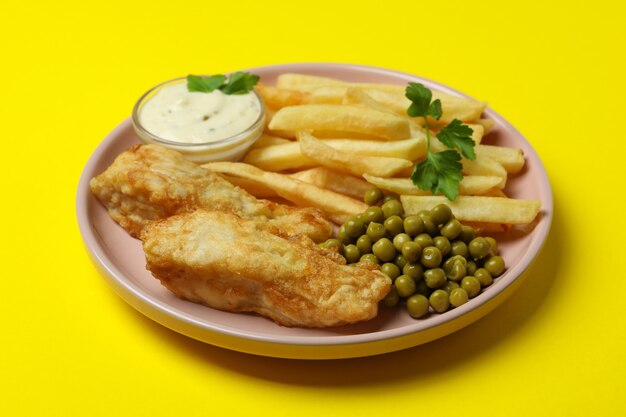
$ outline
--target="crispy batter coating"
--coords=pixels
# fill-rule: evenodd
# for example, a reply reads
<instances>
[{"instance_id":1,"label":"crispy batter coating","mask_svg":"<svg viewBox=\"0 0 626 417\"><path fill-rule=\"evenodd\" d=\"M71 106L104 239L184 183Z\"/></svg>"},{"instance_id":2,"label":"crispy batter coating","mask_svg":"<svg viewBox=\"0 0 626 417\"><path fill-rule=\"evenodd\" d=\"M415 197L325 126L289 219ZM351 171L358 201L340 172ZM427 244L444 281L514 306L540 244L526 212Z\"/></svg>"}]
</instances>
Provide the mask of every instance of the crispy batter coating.
<instances>
[{"instance_id":1,"label":"crispy batter coating","mask_svg":"<svg viewBox=\"0 0 626 417\"><path fill-rule=\"evenodd\" d=\"M136 145L118 156L114 162L107 170L90 181L91 190L108 209L111 217L133 236L138 237L141 230L149 221L165 218L178 213L189 212L199 208L237 214L242 217L251 218L270 227L274 226L290 235L305 235L317 242L327 239L332 234L332 225L325 219L320 211L312 208L298 208L258 199L215 174L185 159L177 152L158 145Z\"/></svg>"},{"instance_id":2,"label":"crispy batter coating","mask_svg":"<svg viewBox=\"0 0 626 417\"><path fill-rule=\"evenodd\" d=\"M391 281L383 272L359 266L341 265L298 237L281 237L269 232L257 222L228 213L198 210L192 213L179 214L150 224L144 228L141 236L149 270L163 285L182 298L218 309L235 312L255 312L286 326L317 327L337 326L370 319L376 316L379 302L390 291Z\"/></svg>"}]
</instances>

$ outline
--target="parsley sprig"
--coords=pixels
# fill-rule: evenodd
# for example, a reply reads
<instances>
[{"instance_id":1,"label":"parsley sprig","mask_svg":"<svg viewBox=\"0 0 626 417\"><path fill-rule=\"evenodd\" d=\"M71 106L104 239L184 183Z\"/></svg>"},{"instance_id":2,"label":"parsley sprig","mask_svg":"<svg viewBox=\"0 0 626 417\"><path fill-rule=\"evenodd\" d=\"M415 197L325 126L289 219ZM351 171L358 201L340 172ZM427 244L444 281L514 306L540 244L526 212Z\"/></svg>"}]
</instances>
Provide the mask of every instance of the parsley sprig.
<instances>
[{"instance_id":1,"label":"parsley sprig","mask_svg":"<svg viewBox=\"0 0 626 417\"><path fill-rule=\"evenodd\" d=\"M259 76L244 72L236 72L227 77L221 74L205 77L206 76L187 75L187 87L189 92L200 92L209 93L215 90L221 90L224 94L231 95L236 95L245 94L251 91L259 80Z\"/></svg>"},{"instance_id":2,"label":"parsley sprig","mask_svg":"<svg viewBox=\"0 0 626 417\"><path fill-rule=\"evenodd\" d=\"M439 99L432 101L432 92L421 84L410 82L406 89L406 96L411 102L406 114L412 117L423 117L425 121L425 126L427 142L427 156L425 160L416 165L411 177L413 183L421 189L430 191L434 194L443 194L451 201L455 200L459 193L459 185L463 177L462 172L461 155L457 152L457 148L466 159L476 159L474 148L475 144L471 137L473 130L456 118L449 124L441 129L436 136L444 145L451 149L433 153L430 149L430 126L428 116L438 120L442 117L442 105Z\"/></svg>"}]
</instances>

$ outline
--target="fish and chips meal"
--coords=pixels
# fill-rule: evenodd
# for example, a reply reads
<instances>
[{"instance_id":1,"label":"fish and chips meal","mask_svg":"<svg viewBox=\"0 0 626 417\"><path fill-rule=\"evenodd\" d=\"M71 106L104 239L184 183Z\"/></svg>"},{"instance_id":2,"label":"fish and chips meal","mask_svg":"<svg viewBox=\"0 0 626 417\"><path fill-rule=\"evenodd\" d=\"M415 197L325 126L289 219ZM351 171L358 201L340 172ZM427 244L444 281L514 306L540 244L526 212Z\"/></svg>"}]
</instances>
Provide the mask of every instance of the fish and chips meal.
<instances>
[{"instance_id":1,"label":"fish and chips meal","mask_svg":"<svg viewBox=\"0 0 626 417\"><path fill-rule=\"evenodd\" d=\"M264 84L250 73L206 77L188 76L187 83L157 94L144 107L164 140L135 145L119 155L106 170L90 180L91 190L113 219L133 237L141 240L149 272L179 298L225 311L260 314L283 326L326 327L345 325L375 318L380 308L404 307L415 320L465 305L506 272L506 263L492 234L532 230L542 207L540 201L509 198L506 187L509 176L521 175L526 161L521 149L483 143L495 123L482 115L488 104L431 90L418 83L403 85L348 82L314 75L287 73L279 76L275 85ZM251 142L235 157L218 157L201 163L176 150L187 140L194 145L203 140L228 143L230 135L243 133ZM247 131L253 121L265 124L260 138Z\"/></svg>"}]
</instances>

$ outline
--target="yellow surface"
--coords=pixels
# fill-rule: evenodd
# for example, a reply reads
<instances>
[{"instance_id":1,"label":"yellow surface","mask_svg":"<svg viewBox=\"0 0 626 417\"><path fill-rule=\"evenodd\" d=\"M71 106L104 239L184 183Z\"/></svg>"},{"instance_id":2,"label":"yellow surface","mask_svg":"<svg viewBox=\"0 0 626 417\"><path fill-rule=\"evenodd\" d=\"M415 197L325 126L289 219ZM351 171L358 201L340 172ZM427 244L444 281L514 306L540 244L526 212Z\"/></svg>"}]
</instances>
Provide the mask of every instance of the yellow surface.
<instances>
[{"instance_id":1,"label":"yellow surface","mask_svg":"<svg viewBox=\"0 0 626 417\"><path fill-rule=\"evenodd\" d=\"M626 414L623 396L626 367L626 280L623 264L624 219L624 79L625 10L605 1L587 2L466 2L316 1L288 8L287 2L52 2L4 1L0 18L1 72L4 83L0 99L2 127L1 177L2 203L1 229L2 279L0 366L0 416L206 416L227 415L284 416L357 415L570 416ZM485 100L524 134L541 156L552 181L556 210L552 233L539 260L537 271L502 307L470 327L427 345L379 357L327 362L308 362L261 358L215 348L173 333L141 315L122 301L98 275L84 251L75 221L74 194L83 165L100 140L129 113L139 94L160 81L185 74L229 71L257 65L301 61L340 61L386 67L425 76Z\"/></svg>"}]
</instances>

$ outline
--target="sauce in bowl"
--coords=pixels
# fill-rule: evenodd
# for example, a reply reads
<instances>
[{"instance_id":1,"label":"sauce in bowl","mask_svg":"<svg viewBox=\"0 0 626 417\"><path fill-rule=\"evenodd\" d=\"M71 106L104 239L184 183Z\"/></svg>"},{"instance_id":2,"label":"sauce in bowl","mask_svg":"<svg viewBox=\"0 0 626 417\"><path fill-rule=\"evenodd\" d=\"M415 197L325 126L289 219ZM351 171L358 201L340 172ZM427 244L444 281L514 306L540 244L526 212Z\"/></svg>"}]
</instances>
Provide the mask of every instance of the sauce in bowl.
<instances>
[{"instance_id":1,"label":"sauce in bowl","mask_svg":"<svg viewBox=\"0 0 626 417\"><path fill-rule=\"evenodd\" d=\"M133 110L133 125L137 134L144 143L156 143L179 151L189 159L199 163L220 160L238 160L262 133L264 122L264 107L262 101L254 91L244 94L228 95L217 89L209 93L201 92L189 92L184 77L166 82L155 87L142 96Z\"/></svg>"}]
</instances>

